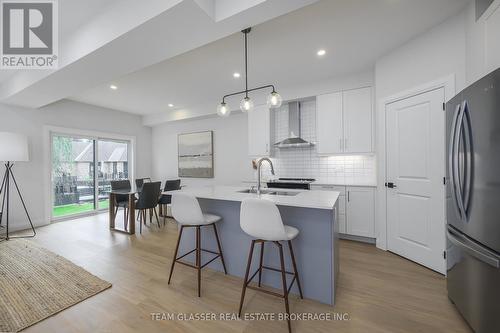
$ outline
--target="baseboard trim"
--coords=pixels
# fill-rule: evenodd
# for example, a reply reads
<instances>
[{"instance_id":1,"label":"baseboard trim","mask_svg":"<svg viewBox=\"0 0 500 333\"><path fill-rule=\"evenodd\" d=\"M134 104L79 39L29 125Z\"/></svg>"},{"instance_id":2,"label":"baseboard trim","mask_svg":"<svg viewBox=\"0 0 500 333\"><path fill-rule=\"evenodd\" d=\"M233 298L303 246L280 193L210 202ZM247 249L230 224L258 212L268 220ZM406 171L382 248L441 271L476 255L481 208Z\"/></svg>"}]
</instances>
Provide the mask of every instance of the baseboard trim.
<instances>
[{"instance_id":1,"label":"baseboard trim","mask_svg":"<svg viewBox=\"0 0 500 333\"><path fill-rule=\"evenodd\" d=\"M361 242L375 245L376 243L376 239L374 238L365 237L352 235L344 234L340 233L339 236L340 239L343 239L348 240Z\"/></svg>"}]
</instances>

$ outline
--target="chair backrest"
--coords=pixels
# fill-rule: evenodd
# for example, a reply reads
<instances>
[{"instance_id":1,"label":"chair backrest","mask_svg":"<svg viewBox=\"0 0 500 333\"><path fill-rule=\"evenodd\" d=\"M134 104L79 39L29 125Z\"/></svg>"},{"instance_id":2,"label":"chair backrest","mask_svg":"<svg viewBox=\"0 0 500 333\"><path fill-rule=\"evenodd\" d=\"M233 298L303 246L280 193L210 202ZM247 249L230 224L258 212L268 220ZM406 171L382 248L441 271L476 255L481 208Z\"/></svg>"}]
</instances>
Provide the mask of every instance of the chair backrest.
<instances>
[{"instance_id":1,"label":"chair backrest","mask_svg":"<svg viewBox=\"0 0 500 333\"><path fill-rule=\"evenodd\" d=\"M200 206L197 198L192 195L185 193L180 192L172 193L172 215L177 222L181 224L188 225L195 225L204 223L204 217Z\"/></svg>"},{"instance_id":2,"label":"chair backrest","mask_svg":"<svg viewBox=\"0 0 500 333\"><path fill-rule=\"evenodd\" d=\"M130 180L114 180L110 182L112 191L121 190L131 191L131 185ZM116 202L123 202L128 201L128 195L126 194L119 194L115 196L116 200Z\"/></svg>"},{"instance_id":3,"label":"chair backrest","mask_svg":"<svg viewBox=\"0 0 500 333\"><path fill-rule=\"evenodd\" d=\"M181 180L179 179L175 180L168 180L165 182L164 191L166 191L179 190L181 187Z\"/></svg>"},{"instance_id":4,"label":"chair backrest","mask_svg":"<svg viewBox=\"0 0 500 333\"><path fill-rule=\"evenodd\" d=\"M139 179L135 179L135 181L136 187L138 191L141 191L142 188L144 183L147 182L151 182L151 178L137 178Z\"/></svg>"},{"instance_id":5,"label":"chair backrest","mask_svg":"<svg viewBox=\"0 0 500 333\"><path fill-rule=\"evenodd\" d=\"M286 239L286 234L281 215L277 206L273 203L269 201L260 199L250 198L242 201L240 213L240 225L243 231L252 237L258 239L277 241Z\"/></svg>"},{"instance_id":6,"label":"chair backrest","mask_svg":"<svg viewBox=\"0 0 500 333\"><path fill-rule=\"evenodd\" d=\"M151 182L149 183L144 183L141 192L140 192L138 201L135 208L142 209L148 209L157 207L159 197L161 193L161 182Z\"/></svg>"},{"instance_id":7,"label":"chair backrest","mask_svg":"<svg viewBox=\"0 0 500 333\"><path fill-rule=\"evenodd\" d=\"M111 189L114 190L131 190L131 185L130 180L113 180L109 183L111 184Z\"/></svg>"}]
</instances>

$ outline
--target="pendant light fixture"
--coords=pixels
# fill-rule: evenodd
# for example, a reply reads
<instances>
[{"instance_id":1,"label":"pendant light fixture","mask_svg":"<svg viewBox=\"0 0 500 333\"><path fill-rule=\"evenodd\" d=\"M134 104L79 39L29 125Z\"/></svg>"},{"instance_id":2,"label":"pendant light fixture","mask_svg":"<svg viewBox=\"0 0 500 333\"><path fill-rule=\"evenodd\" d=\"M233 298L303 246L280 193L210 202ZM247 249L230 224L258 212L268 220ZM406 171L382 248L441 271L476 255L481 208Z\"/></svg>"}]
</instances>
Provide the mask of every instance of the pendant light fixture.
<instances>
[{"instance_id":1,"label":"pendant light fixture","mask_svg":"<svg viewBox=\"0 0 500 333\"><path fill-rule=\"evenodd\" d=\"M248 35L252 28L248 28L241 31L244 35L244 44L245 66L245 90L229 94L223 96L222 102L218 105L217 110L217 114L222 117L226 117L230 115L231 110L225 100L228 97L245 94L245 96L240 103L240 108L242 112L248 112L253 110L254 104L252 100L249 96L249 92L265 89L272 88L271 92L267 98L267 106L270 108L277 108L281 106L282 102L282 98L276 91L274 85L267 85L255 88L248 89Z\"/></svg>"}]
</instances>

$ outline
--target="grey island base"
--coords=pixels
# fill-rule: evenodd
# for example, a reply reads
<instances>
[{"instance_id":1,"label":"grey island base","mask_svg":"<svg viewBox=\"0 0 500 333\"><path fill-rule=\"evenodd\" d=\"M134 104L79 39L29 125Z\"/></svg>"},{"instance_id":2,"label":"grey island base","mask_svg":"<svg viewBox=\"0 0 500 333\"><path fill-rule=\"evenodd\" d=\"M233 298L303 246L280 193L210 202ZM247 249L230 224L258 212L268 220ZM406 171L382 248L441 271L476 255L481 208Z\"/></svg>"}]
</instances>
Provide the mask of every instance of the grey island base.
<instances>
[{"instance_id":1,"label":"grey island base","mask_svg":"<svg viewBox=\"0 0 500 333\"><path fill-rule=\"evenodd\" d=\"M223 221L217 224L218 230L228 274L244 278L252 239L243 232L240 227L240 209L241 201L248 197L259 197L265 200L271 200L277 204L285 224L298 228L300 232L299 236L293 241L293 247L304 297L327 304L334 305L335 301L335 288L338 277L339 265L338 254L338 224L336 218L338 192L318 191L302 191L295 195L260 195L248 193L239 193L243 188L212 186L200 188L186 188L181 191L190 193L197 197L204 212L212 213L222 217ZM179 257L195 248L195 228L185 228L183 234L179 250ZM264 265L276 268L280 267L279 254L276 244L266 243L264 253ZM282 290L281 274L270 270L264 270L262 276L262 285ZM217 250L217 244L212 228L201 227L201 248L209 250ZM260 257L260 245L255 247L251 274L257 270ZM292 271L292 266L288 246L284 244L287 271ZM216 260L206 266L218 271L224 271L220 260ZM213 258L212 254L202 252L202 264ZM194 264L194 254L190 254L183 259ZM295 283L290 293L298 295L298 289ZM288 277L288 286L292 277ZM173 283L176 283L174 274Z\"/></svg>"}]
</instances>

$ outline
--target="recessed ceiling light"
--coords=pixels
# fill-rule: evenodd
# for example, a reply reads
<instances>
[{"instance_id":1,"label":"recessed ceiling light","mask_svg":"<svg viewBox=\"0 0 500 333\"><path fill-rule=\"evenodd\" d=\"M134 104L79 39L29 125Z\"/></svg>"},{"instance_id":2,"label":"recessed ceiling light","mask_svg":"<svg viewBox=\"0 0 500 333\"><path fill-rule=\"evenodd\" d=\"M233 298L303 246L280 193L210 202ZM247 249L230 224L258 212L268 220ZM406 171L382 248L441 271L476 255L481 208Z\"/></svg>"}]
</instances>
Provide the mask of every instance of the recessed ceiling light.
<instances>
[{"instance_id":1,"label":"recessed ceiling light","mask_svg":"<svg viewBox=\"0 0 500 333\"><path fill-rule=\"evenodd\" d=\"M170 103L170 104L167 105L171 108L175 106L174 105Z\"/></svg>"},{"instance_id":2,"label":"recessed ceiling light","mask_svg":"<svg viewBox=\"0 0 500 333\"><path fill-rule=\"evenodd\" d=\"M234 74L233 72L233 77L236 78L240 78L241 74L237 72L235 72Z\"/></svg>"},{"instance_id":3,"label":"recessed ceiling light","mask_svg":"<svg viewBox=\"0 0 500 333\"><path fill-rule=\"evenodd\" d=\"M327 52L323 49L321 49L317 51L317 55L320 56L324 56L326 53Z\"/></svg>"},{"instance_id":4,"label":"recessed ceiling light","mask_svg":"<svg viewBox=\"0 0 500 333\"><path fill-rule=\"evenodd\" d=\"M119 88L115 85L110 85L110 89L115 90L117 90Z\"/></svg>"}]
</instances>

